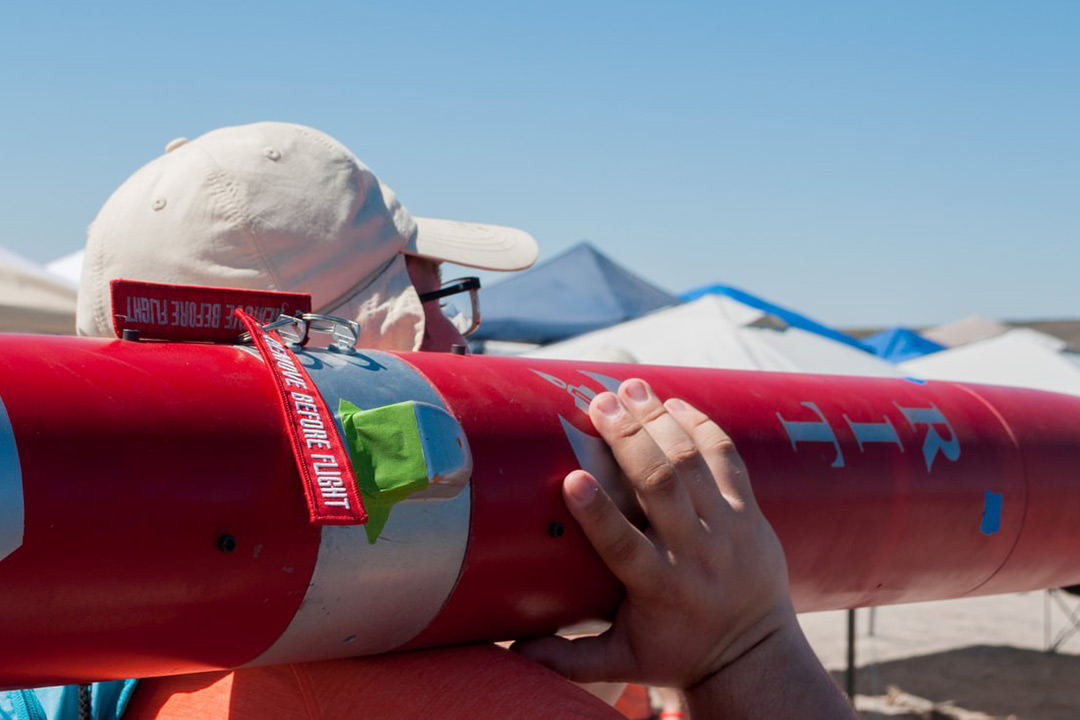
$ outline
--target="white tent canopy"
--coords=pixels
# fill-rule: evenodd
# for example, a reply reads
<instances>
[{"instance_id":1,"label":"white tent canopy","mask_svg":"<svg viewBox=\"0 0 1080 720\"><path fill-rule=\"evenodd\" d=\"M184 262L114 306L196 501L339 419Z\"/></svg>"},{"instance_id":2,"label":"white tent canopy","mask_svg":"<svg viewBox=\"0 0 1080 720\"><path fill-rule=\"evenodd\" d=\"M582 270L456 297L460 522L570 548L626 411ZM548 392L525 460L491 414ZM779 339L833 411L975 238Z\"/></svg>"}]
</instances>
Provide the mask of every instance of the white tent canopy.
<instances>
[{"instance_id":1,"label":"white tent canopy","mask_svg":"<svg viewBox=\"0 0 1080 720\"><path fill-rule=\"evenodd\" d=\"M1024 387L1080 395L1080 353L1069 350L1065 342L1050 335L1022 327L1001 335L911 360L900 365L911 374L924 378Z\"/></svg>"},{"instance_id":2,"label":"white tent canopy","mask_svg":"<svg viewBox=\"0 0 1080 720\"><path fill-rule=\"evenodd\" d=\"M819 335L790 326L779 318L726 296L706 295L694 301L528 352L526 356L552 359L599 360L632 357L641 363L682 366L889 377L901 377L906 374L896 366L871 354Z\"/></svg>"},{"instance_id":3,"label":"white tent canopy","mask_svg":"<svg viewBox=\"0 0 1080 720\"><path fill-rule=\"evenodd\" d=\"M84 258L84 248L80 249L49 262L46 266L47 270L52 273L66 279L77 287L80 283L82 267Z\"/></svg>"},{"instance_id":4,"label":"white tent canopy","mask_svg":"<svg viewBox=\"0 0 1080 720\"><path fill-rule=\"evenodd\" d=\"M0 247L0 331L63 334L74 334L77 284L51 272L45 268L5 248Z\"/></svg>"},{"instance_id":5,"label":"white tent canopy","mask_svg":"<svg viewBox=\"0 0 1080 720\"><path fill-rule=\"evenodd\" d=\"M920 332L922 336L947 347L957 347L970 343L988 339L1004 334L1010 330L1009 326L994 320L978 315L973 315L956 321L924 330Z\"/></svg>"}]
</instances>

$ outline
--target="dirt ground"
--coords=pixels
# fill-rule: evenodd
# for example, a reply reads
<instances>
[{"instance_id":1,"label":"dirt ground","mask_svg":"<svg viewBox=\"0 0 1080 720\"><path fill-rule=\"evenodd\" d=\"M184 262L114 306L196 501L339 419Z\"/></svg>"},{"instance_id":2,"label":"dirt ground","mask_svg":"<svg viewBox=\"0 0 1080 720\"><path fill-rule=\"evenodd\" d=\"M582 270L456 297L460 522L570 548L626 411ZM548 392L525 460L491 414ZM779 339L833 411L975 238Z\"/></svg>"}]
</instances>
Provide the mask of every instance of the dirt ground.
<instances>
[{"instance_id":1,"label":"dirt ground","mask_svg":"<svg viewBox=\"0 0 1080 720\"><path fill-rule=\"evenodd\" d=\"M895 720L951 718L966 720L1006 719L1027 720L1075 720L1080 717L1080 633L1070 634L1070 612L1080 621L1080 598L1062 593L1030 593L896 606L856 611L856 706L862 717ZM846 682L847 654L847 612L801 614L800 621L815 651L843 688ZM1059 639L1059 647L1051 654L1045 648Z\"/></svg>"}]
</instances>

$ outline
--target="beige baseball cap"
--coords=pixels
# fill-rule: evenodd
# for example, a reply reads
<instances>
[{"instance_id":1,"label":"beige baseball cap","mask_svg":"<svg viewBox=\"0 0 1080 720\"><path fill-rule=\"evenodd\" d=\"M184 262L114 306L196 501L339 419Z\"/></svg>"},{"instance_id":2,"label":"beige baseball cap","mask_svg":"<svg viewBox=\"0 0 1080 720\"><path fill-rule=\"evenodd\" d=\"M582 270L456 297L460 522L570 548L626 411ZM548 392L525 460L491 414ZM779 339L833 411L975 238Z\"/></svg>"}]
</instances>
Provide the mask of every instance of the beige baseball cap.
<instances>
[{"instance_id":1,"label":"beige baseball cap","mask_svg":"<svg viewBox=\"0 0 1080 720\"><path fill-rule=\"evenodd\" d=\"M320 131L294 124L266 122L215 130L190 141L182 138L170 142L162 155L137 171L110 196L89 228L76 319L79 335L107 336L112 334L109 282L116 278L180 284L310 292L314 311L357 320L362 326L360 346L417 350L423 335L423 310L406 272L404 253L483 269L509 271L527 268L537 259L537 243L528 233L510 227L411 217L388 186L343 145Z\"/></svg>"}]
</instances>

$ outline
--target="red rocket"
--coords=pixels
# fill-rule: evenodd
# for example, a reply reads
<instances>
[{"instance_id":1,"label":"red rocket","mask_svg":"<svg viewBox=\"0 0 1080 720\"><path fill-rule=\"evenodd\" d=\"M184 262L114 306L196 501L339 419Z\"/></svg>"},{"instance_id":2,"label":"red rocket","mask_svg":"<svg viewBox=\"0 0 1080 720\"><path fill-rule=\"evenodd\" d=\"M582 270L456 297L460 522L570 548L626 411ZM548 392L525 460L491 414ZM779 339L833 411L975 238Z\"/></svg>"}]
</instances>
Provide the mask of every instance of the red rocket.
<instances>
[{"instance_id":1,"label":"red rocket","mask_svg":"<svg viewBox=\"0 0 1080 720\"><path fill-rule=\"evenodd\" d=\"M756 496L785 547L797 610L820 610L1027 590L1080 583L1076 520L1080 507L1080 398L1024 390L946 383L408 353L303 351L295 356L333 414L334 430L361 449L353 458L368 525L313 525L306 491L332 487L338 469L323 461L305 487L266 362L248 346L40 337L0 335L0 644L20 651L0 653L0 686L9 688L339 657L547 633L611 615L620 591L564 507L559 485L570 470L585 466L629 508L628 492L586 413L589 398L631 376L646 379L661 398L681 397L707 413L731 434L747 464ZM363 484L381 473L403 482L379 487Z\"/></svg>"}]
</instances>

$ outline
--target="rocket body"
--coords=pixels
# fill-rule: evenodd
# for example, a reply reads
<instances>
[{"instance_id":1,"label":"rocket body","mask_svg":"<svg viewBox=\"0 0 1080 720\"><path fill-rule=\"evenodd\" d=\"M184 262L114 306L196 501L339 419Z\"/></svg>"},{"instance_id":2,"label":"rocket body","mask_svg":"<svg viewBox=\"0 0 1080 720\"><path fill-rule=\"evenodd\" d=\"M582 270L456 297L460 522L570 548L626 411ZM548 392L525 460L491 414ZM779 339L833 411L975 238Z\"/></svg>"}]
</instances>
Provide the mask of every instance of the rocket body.
<instances>
[{"instance_id":1,"label":"rocket body","mask_svg":"<svg viewBox=\"0 0 1080 720\"><path fill-rule=\"evenodd\" d=\"M374 543L360 526L312 526L279 407L262 359L236 346L0 336L0 643L16 651L0 653L0 686L13 687L193 672L246 665L320 659L545 633L611 615L621 592L564 507L559 486L569 470L586 467L628 508L633 500L586 413L590 397L632 376L647 380L661 398L680 397L706 412L732 436L747 466L757 499L785 547L797 610L820 610L1036 589L1080 583L1075 523L1080 506L1080 398L1021 390L946 383L426 354L302 352L298 356L332 410L343 400L368 410L410 400L430 409L419 424L431 485L396 504Z\"/></svg>"}]
</instances>

